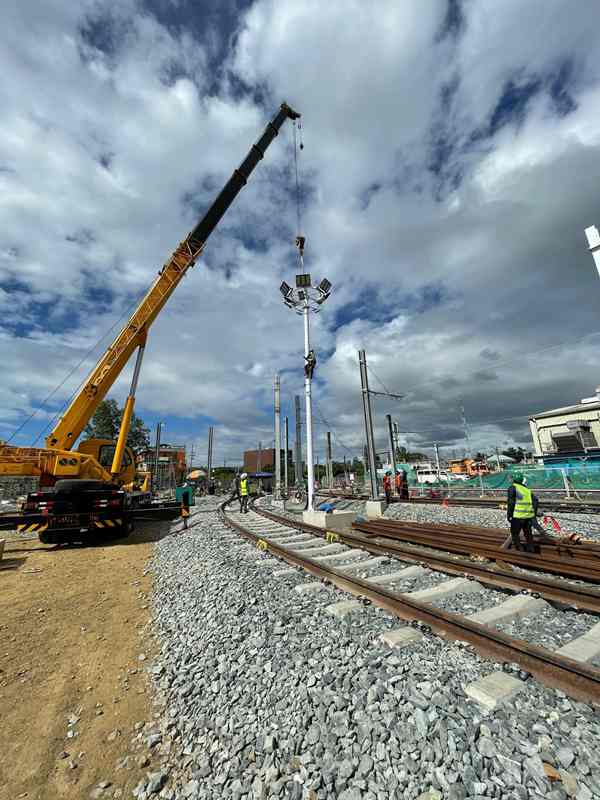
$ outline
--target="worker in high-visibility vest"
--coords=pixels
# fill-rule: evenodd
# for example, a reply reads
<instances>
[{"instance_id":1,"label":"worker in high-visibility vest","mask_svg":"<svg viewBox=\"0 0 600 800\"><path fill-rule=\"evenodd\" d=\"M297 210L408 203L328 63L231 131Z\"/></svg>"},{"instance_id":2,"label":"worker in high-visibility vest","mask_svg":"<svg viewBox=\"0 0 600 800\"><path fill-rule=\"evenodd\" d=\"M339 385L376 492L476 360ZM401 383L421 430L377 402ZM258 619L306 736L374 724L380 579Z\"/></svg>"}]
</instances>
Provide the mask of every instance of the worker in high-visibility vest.
<instances>
[{"instance_id":1,"label":"worker in high-visibility vest","mask_svg":"<svg viewBox=\"0 0 600 800\"><path fill-rule=\"evenodd\" d=\"M186 490L181 493L181 517L183 521L183 529L186 530L188 529L188 519L190 515L190 499L189 494ZM183 485L187 488L187 484Z\"/></svg>"},{"instance_id":2,"label":"worker in high-visibility vest","mask_svg":"<svg viewBox=\"0 0 600 800\"><path fill-rule=\"evenodd\" d=\"M517 472L513 474L513 485L507 489L507 518L510 524L512 546L517 550L522 550L522 545L519 534L523 531L526 541L525 550L529 552L535 552L532 529L533 523L537 513L538 499L525 484L525 479L522 473Z\"/></svg>"},{"instance_id":3,"label":"worker in high-visibility vest","mask_svg":"<svg viewBox=\"0 0 600 800\"><path fill-rule=\"evenodd\" d=\"M243 472L240 477L240 513L248 513L248 507L247 509L249 489L248 484L248 478L247 473Z\"/></svg>"}]
</instances>

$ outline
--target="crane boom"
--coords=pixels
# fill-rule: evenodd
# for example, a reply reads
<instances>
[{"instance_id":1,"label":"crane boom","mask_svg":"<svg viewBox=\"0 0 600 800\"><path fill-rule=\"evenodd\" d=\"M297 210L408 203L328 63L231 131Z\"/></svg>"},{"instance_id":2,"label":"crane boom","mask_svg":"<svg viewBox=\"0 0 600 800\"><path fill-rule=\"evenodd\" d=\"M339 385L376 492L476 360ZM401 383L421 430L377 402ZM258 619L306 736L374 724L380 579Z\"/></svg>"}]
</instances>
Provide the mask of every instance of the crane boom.
<instances>
[{"instance_id":1,"label":"crane boom","mask_svg":"<svg viewBox=\"0 0 600 800\"><path fill-rule=\"evenodd\" d=\"M284 102L278 112L267 125L262 135L251 149L197 225L179 245L161 270L158 276L128 321L93 369L83 387L71 403L59 422L46 439L46 446L51 449L64 450L71 449L99 405L125 366L136 347L143 345L149 328L183 277L201 253L208 238L241 189L279 131L286 119L296 120L300 115Z\"/></svg>"}]
</instances>

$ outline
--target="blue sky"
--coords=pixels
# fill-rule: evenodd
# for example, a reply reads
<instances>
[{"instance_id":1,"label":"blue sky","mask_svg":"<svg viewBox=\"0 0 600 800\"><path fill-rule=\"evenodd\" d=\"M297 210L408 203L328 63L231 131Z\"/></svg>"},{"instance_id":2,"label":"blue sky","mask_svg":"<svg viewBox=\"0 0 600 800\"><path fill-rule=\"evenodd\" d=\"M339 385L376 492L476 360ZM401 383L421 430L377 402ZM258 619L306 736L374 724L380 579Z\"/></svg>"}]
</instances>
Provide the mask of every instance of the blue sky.
<instances>
[{"instance_id":1,"label":"blue sky","mask_svg":"<svg viewBox=\"0 0 600 800\"><path fill-rule=\"evenodd\" d=\"M595 2L581 0L576 15L559 0L394 2L338 2L251 0L83 2L8 3L2 32L0 86L4 123L0 138L0 437L25 445L38 437L83 380L170 253L206 208L284 98L302 112L305 147L300 156L303 233L308 237L307 266L315 278L329 277L335 290L313 326L319 356L317 450L323 452L327 424L336 431L336 457L361 453L363 440L357 350L365 347L373 371L371 381L407 395L402 402L376 401L378 446L385 447L384 415L392 412L413 449L438 441L449 453L464 448L460 406L465 405L472 443L482 449L529 442L527 414L588 396L597 384L598 279L582 231L600 221L598 190L600 86ZM207 425L214 424L217 460L236 460L244 449L272 442L272 377L281 370L284 411L292 415L293 395L302 391L302 334L299 320L279 303L280 280L294 280L296 223L291 126L286 126L151 331L138 396L138 411L151 426L164 419L166 437L205 452ZM129 383L129 368L110 392L123 402Z\"/></svg>"}]
</instances>

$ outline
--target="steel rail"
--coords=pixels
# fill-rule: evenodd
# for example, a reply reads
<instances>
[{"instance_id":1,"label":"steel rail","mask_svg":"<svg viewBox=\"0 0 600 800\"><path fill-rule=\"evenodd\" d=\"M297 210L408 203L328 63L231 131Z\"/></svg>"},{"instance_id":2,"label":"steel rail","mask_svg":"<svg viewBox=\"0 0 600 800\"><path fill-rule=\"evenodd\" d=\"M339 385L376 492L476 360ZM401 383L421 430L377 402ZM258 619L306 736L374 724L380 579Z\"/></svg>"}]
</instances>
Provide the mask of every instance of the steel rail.
<instances>
[{"instance_id":1,"label":"steel rail","mask_svg":"<svg viewBox=\"0 0 600 800\"><path fill-rule=\"evenodd\" d=\"M421 622L442 636L469 643L482 655L501 662L516 662L546 685L559 689L575 699L600 704L600 671L522 640L510 637L496 630L476 623L461 615L441 610L429 604L417 601L404 594L395 592L360 578L351 577L339 570L319 563L270 540L267 535L259 535L233 520L226 513L227 500L218 510L225 525L235 530L248 540L256 543L263 542L269 552L323 580L327 581L344 591L371 602L402 619Z\"/></svg>"}]
</instances>

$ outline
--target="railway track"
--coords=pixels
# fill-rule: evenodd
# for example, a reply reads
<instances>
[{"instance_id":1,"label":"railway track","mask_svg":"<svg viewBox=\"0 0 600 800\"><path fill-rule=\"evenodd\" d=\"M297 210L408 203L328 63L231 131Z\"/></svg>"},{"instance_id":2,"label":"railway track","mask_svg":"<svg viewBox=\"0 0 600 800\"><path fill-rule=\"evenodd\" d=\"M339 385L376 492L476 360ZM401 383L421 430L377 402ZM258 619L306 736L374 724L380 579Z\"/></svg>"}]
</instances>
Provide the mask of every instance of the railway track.
<instances>
[{"instance_id":1,"label":"railway track","mask_svg":"<svg viewBox=\"0 0 600 800\"><path fill-rule=\"evenodd\" d=\"M600 593L597 588L534 575L525 575L451 556L424 554L424 549L394 542L383 544L359 531L340 535L271 513L254 505L248 515L230 512L226 503L219 509L223 522L262 550L320 579L321 586L333 585L359 599L340 605L340 613L360 610L360 603L372 603L399 618L422 626L445 637L468 642L483 656L502 662L516 662L524 671L580 700L600 703L600 669L590 663L596 656L595 636L600 637L600 624L592 617L585 616L586 631L555 651L504 633L496 627L524 614L531 614L550 603L558 605L561 615L571 608L599 614L600 610ZM455 610L465 598L472 598L482 592L493 592L492 605L469 615ZM398 640L421 635L411 627L404 627L397 634ZM319 591L319 584L314 584L308 591ZM442 607L450 601L454 610ZM394 644L394 635L387 640Z\"/></svg>"}]
</instances>

